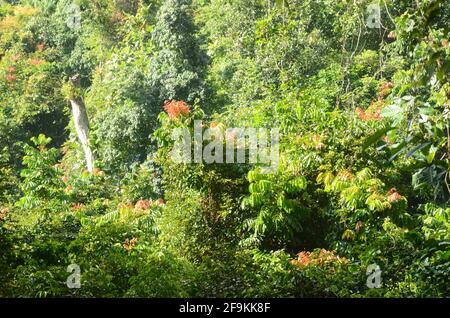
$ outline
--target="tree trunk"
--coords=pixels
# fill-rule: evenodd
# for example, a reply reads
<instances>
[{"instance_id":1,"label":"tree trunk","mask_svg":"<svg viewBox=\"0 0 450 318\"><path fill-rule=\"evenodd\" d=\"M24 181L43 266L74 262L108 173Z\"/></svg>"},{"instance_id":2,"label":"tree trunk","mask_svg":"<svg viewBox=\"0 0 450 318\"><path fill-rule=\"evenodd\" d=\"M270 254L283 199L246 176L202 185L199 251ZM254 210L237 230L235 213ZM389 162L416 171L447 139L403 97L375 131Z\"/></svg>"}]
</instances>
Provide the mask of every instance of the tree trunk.
<instances>
[{"instance_id":1,"label":"tree trunk","mask_svg":"<svg viewBox=\"0 0 450 318\"><path fill-rule=\"evenodd\" d=\"M89 123L87 114L85 106L83 100L80 98L73 99L69 99L71 105L74 122L77 134L80 142L82 146L84 152L87 169L90 173L93 173L94 165L94 159L93 154L89 145Z\"/></svg>"}]
</instances>

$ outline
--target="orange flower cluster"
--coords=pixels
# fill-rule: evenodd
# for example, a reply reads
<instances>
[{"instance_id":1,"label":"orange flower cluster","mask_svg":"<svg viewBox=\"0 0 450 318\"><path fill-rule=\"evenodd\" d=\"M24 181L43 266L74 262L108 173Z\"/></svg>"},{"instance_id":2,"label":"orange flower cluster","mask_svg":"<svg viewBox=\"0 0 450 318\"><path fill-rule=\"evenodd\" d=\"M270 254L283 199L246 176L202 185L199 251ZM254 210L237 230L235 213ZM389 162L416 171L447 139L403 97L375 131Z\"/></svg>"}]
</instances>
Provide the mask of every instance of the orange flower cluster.
<instances>
[{"instance_id":1,"label":"orange flower cluster","mask_svg":"<svg viewBox=\"0 0 450 318\"><path fill-rule=\"evenodd\" d=\"M128 251L130 251L135 248L136 244L137 244L138 240L137 238L132 238L131 240L127 239L125 241L123 244L123 248Z\"/></svg>"},{"instance_id":2,"label":"orange flower cluster","mask_svg":"<svg viewBox=\"0 0 450 318\"><path fill-rule=\"evenodd\" d=\"M7 208L1 208L0 211L0 221L4 220L9 212L9 209Z\"/></svg>"},{"instance_id":3,"label":"orange flower cluster","mask_svg":"<svg viewBox=\"0 0 450 318\"><path fill-rule=\"evenodd\" d=\"M366 111L359 107L358 106L355 110L356 113L360 119L364 121L375 120L381 120L381 113L382 109L381 107L377 108L374 112Z\"/></svg>"},{"instance_id":4,"label":"orange flower cluster","mask_svg":"<svg viewBox=\"0 0 450 318\"><path fill-rule=\"evenodd\" d=\"M380 86L379 97L381 99L382 99L388 95L391 91L394 85L390 82L385 82Z\"/></svg>"},{"instance_id":5,"label":"orange flower cluster","mask_svg":"<svg viewBox=\"0 0 450 318\"><path fill-rule=\"evenodd\" d=\"M38 66L44 63L44 61L39 59L31 59L30 62L31 65Z\"/></svg>"},{"instance_id":6,"label":"orange flower cluster","mask_svg":"<svg viewBox=\"0 0 450 318\"><path fill-rule=\"evenodd\" d=\"M163 107L169 116L169 118L173 119L177 118L181 115L186 116L188 116L190 112L190 109L188 105L184 101L180 101L170 100L171 101L166 101Z\"/></svg>"},{"instance_id":7,"label":"orange flower cluster","mask_svg":"<svg viewBox=\"0 0 450 318\"><path fill-rule=\"evenodd\" d=\"M12 62L16 62L20 59L20 55L12 55L10 58L10 59Z\"/></svg>"},{"instance_id":8,"label":"orange flower cluster","mask_svg":"<svg viewBox=\"0 0 450 318\"><path fill-rule=\"evenodd\" d=\"M16 67L12 66L8 66L10 67L6 67L8 68L6 69L8 73L6 75L6 80L10 82L16 81L17 79L17 78L14 74L16 71Z\"/></svg>"},{"instance_id":9,"label":"orange flower cluster","mask_svg":"<svg viewBox=\"0 0 450 318\"><path fill-rule=\"evenodd\" d=\"M382 119L381 113L383 108L385 104L384 99L391 92L393 87L394 87L393 83L389 82L385 82L380 86L378 94L378 100L371 103L371 104L366 111L359 107L355 108L355 112L361 120L365 121L374 120L378 121Z\"/></svg>"},{"instance_id":10,"label":"orange flower cluster","mask_svg":"<svg viewBox=\"0 0 450 318\"><path fill-rule=\"evenodd\" d=\"M297 254L297 259L290 260L292 265L302 268L309 266L326 266L334 264L334 263L343 264L347 263L348 261L346 258L336 255L336 251L330 251L323 249L310 252L304 251Z\"/></svg>"},{"instance_id":11,"label":"orange flower cluster","mask_svg":"<svg viewBox=\"0 0 450 318\"><path fill-rule=\"evenodd\" d=\"M139 200L135 205L135 209L146 210L148 210L151 204L152 203L148 200Z\"/></svg>"},{"instance_id":12,"label":"orange flower cluster","mask_svg":"<svg viewBox=\"0 0 450 318\"><path fill-rule=\"evenodd\" d=\"M77 211L85 207L85 205L81 203L77 203L73 205L72 208L73 211Z\"/></svg>"},{"instance_id":13,"label":"orange flower cluster","mask_svg":"<svg viewBox=\"0 0 450 318\"><path fill-rule=\"evenodd\" d=\"M71 192L72 190L73 192L73 186L72 185L68 185L65 189L64 192L67 194Z\"/></svg>"},{"instance_id":14,"label":"orange flower cluster","mask_svg":"<svg viewBox=\"0 0 450 318\"><path fill-rule=\"evenodd\" d=\"M6 80L10 82L12 82L18 79L17 78L15 75L11 74L7 74L6 76Z\"/></svg>"},{"instance_id":15,"label":"orange flower cluster","mask_svg":"<svg viewBox=\"0 0 450 318\"><path fill-rule=\"evenodd\" d=\"M134 207L136 211L137 210L148 210L150 207L155 206L160 206L165 204L164 200L160 198L161 199L155 200L138 200Z\"/></svg>"},{"instance_id":16,"label":"orange flower cluster","mask_svg":"<svg viewBox=\"0 0 450 318\"><path fill-rule=\"evenodd\" d=\"M298 258L299 259L293 261L299 263L294 265L298 265L307 266L310 262L310 258L311 252L301 252L297 254Z\"/></svg>"},{"instance_id":17,"label":"orange flower cluster","mask_svg":"<svg viewBox=\"0 0 450 318\"><path fill-rule=\"evenodd\" d=\"M393 188L389 190L387 194L388 201L391 203L396 202L404 198L403 196L399 194L395 188Z\"/></svg>"}]
</instances>

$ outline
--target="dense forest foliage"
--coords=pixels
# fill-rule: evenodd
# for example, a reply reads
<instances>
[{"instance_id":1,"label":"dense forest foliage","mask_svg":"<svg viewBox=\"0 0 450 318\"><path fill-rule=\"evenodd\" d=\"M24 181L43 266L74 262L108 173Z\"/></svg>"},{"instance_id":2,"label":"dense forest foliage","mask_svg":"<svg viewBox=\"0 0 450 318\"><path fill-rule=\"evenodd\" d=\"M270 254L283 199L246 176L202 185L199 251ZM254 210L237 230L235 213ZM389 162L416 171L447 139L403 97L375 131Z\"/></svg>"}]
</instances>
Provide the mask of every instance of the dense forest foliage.
<instances>
[{"instance_id":1,"label":"dense forest foliage","mask_svg":"<svg viewBox=\"0 0 450 318\"><path fill-rule=\"evenodd\" d=\"M0 297L448 297L450 265L450 0L10 0L0 2ZM215 129L223 132L234 126L279 130L279 162L272 174L264 172L261 163L176 162L171 155L174 145L173 131L181 128L193 132L197 121L202 120L200 130ZM68 284L78 269L79 285Z\"/></svg>"}]
</instances>

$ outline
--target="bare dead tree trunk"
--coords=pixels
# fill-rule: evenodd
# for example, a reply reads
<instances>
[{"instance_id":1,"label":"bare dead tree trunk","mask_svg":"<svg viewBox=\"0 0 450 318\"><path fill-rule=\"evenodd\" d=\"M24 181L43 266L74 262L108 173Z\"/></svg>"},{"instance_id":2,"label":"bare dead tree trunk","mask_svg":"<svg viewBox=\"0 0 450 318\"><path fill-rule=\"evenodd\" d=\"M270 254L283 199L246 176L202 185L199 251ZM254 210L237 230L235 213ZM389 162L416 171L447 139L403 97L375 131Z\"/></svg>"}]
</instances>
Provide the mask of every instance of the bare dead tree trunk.
<instances>
[{"instance_id":1,"label":"bare dead tree trunk","mask_svg":"<svg viewBox=\"0 0 450 318\"><path fill-rule=\"evenodd\" d=\"M72 113L75 127L78 138L82 146L84 152L87 169L90 173L93 173L94 167L94 156L89 144L89 122L87 113L85 105L83 101L82 97L73 97L69 99L71 106ZM70 79L74 85L78 84L78 80L77 76Z\"/></svg>"},{"instance_id":2,"label":"bare dead tree trunk","mask_svg":"<svg viewBox=\"0 0 450 318\"><path fill-rule=\"evenodd\" d=\"M86 161L86 165L89 173L94 173L94 156L91 149L89 145L89 121L86 110L86 106L84 104L82 96L79 94L70 94L69 101L72 108L73 121L75 125L75 129L84 152L84 157ZM75 89L80 86L80 75L76 74L69 79Z\"/></svg>"}]
</instances>

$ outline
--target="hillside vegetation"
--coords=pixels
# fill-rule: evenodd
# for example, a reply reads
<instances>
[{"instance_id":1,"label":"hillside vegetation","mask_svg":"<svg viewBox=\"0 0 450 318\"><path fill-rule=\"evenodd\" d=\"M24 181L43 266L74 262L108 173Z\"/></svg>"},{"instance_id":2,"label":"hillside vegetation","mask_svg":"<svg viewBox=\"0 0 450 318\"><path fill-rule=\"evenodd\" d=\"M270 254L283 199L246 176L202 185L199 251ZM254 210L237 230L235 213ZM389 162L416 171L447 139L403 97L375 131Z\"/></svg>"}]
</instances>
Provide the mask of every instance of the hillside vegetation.
<instances>
[{"instance_id":1,"label":"hillside vegetation","mask_svg":"<svg viewBox=\"0 0 450 318\"><path fill-rule=\"evenodd\" d=\"M0 297L449 297L450 262L450 0L244 0L0 0ZM218 131L231 140L230 127L279 130L278 163L269 174L260 161L239 163L177 162L173 157L175 146L174 131ZM68 284L74 277L74 267L81 273L78 287Z\"/></svg>"}]
</instances>

